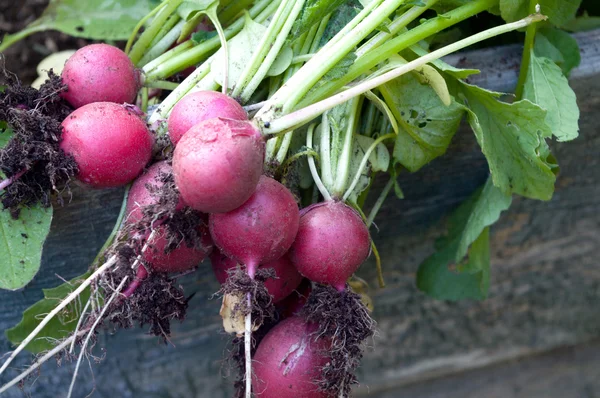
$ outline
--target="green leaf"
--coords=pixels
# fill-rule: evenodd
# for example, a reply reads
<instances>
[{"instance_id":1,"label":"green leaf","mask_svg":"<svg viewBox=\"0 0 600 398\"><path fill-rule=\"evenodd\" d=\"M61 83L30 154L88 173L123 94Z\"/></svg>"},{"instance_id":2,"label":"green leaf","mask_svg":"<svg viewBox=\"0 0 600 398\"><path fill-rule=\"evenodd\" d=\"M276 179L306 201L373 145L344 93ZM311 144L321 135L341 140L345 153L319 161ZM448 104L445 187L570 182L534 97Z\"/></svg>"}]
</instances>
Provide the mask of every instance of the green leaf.
<instances>
[{"instance_id":1,"label":"green leaf","mask_svg":"<svg viewBox=\"0 0 600 398\"><path fill-rule=\"evenodd\" d=\"M464 108L453 100L450 106L445 106L435 91L428 85L420 84L413 74L407 74L381 86L380 90L400 127L393 154L395 162L399 162L410 171L415 171L439 156L445 153L450 142L457 129L464 113Z\"/></svg>"},{"instance_id":2,"label":"green leaf","mask_svg":"<svg viewBox=\"0 0 600 398\"><path fill-rule=\"evenodd\" d=\"M52 208L43 208L38 205L27 208L21 208L18 219L14 219L9 211L5 209L0 209L0 257L0 288L10 290L20 289L32 280L40 268L42 249L43 244L49 232L52 218ZM12 135L6 125L0 135L0 147L4 147L9 142ZM6 177L0 172L0 181Z\"/></svg>"},{"instance_id":3,"label":"green leaf","mask_svg":"<svg viewBox=\"0 0 600 398\"><path fill-rule=\"evenodd\" d=\"M245 24L243 29L234 37L228 41L229 65L229 84L233 90L247 64L251 61L253 55L257 48L256 44L258 44L268 28L252 20L247 13L245 16ZM214 79L218 84L222 85L224 80L225 64L225 54L222 48L215 54L215 58L211 66L211 71L214 75Z\"/></svg>"},{"instance_id":4,"label":"green leaf","mask_svg":"<svg viewBox=\"0 0 600 398\"><path fill-rule=\"evenodd\" d=\"M6 330L5 334L10 342L16 345L20 344L39 324L44 317L72 292L76 289L81 282L91 275L90 271L87 273L59 286L55 288L43 290L45 298L39 301L24 311L22 319L17 325L10 329ZM69 304L41 330L37 337L26 346L26 349L32 353L36 354L53 348L56 341L69 336L75 329L83 308L90 296L90 288L88 287L82 292L78 298Z\"/></svg>"},{"instance_id":5,"label":"green leaf","mask_svg":"<svg viewBox=\"0 0 600 398\"><path fill-rule=\"evenodd\" d=\"M218 35L216 31L199 31L194 33L193 33L191 38L194 43L197 44L201 43Z\"/></svg>"},{"instance_id":6,"label":"green leaf","mask_svg":"<svg viewBox=\"0 0 600 398\"><path fill-rule=\"evenodd\" d=\"M564 31L552 28L539 29L536 35L535 50L536 55L549 58L559 65L567 77L571 70L579 65L581 61L580 49L576 40L571 35ZM553 47L558 53L552 51Z\"/></svg>"},{"instance_id":7,"label":"green leaf","mask_svg":"<svg viewBox=\"0 0 600 398\"><path fill-rule=\"evenodd\" d=\"M194 33L194 31L200 22L204 15L207 15L209 11L215 12L219 4L219 0L186 0L178 7L177 12L186 23L184 25L177 41L177 42L181 42Z\"/></svg>"},{"instance_id":8,"label":"green leaf","mask_svg":"<svg viewBox=\"0 0 600 398\"><path fill-rule=\"evenodd\" d=\"M543 144L543 138L551 136L551 130L545 122L546 111L528 100L519 101L511 104L502 102L497 99L501 94L492 92L461 82L462 93L469 109L468 120L475 134L482 151L486 157L494 183L503 192L507 194L514 193L531 198L545 200L551 199L554 189L555 176L550 165L540 156L540 149Z\"/></svg>"},{"instance_id":9,"label":"green leaf","mask_svg":"<svg viewBox=\"0 0 600 398\"><path fill-rule=\"evenodd\" d=\"M575 18L570 21L562 26L562 28L568 31L573 32L580 32L594 30L600 28L600 17L596 16L589 16L587 13L580 17Z\"/></svg>"},{"instance_id":10,"label":"green leaf","mask_svg":"<svg viewBox=\"0 0 600 398\"><path fill-rule=\"evenodd\" d=\"M551 129L554 136L560 141L568 141L574 139L578 136L579 128L578 129L579 111L575 95L562 71L554 62L547 58L539 57L538 58L532 50L530 65L524 87L523 98L531 101L547 111L545 121Z\"/></svg>"},{"instance_id":11,"label":"green leaf","mask_svg":"<svg viewBox=\"0 0 600 398\"><path fill-rule=\"evenodd\" d=\"M582 0L537 0L536 3L540 5L540 10L542 14L548 16L551 23L557 26L565 24L574 18ZM499 4L502 18L508 22L513 22L529 15L529 10L530 0L500 0Z\"/></svg>"},{"instance_id":12,"label":"green leaf","mask_svg":"<svg viewBox=\"0 0 600 398\"><path fill-rule=\"evenodd\" d=\"M489 236L489 226L497 221L501 212L509 208L511 203L511 197L503 193L493 185L490 177L485 185L481 188L469 199L460 206L448 219L448 234L437 242L437 251L420 265L417 275L417 284L418 288L434 298L446 300L477 299L483 299L487 297L490 273ZM454 266L452 271L449 266Z\"/></svg>"},{"instance_id":13,"label":"green leaf","mask_svg":"<svg viewBox=\"0 0 600 398\"><path fill-rule=\"evenodd\" d=\"M128 39L133 29L141 18L150 12L160 2L157 0L52 0L41 16L22 31L11 35L4 35L3 44L1 51L15 42L35 32L47 30L57 30L72 36L100 40L124 40Z\"/></svg>"},{"instance_id":14,"label":"green leaf","mask_svg":"<svg viewBox=\"0 0 600 398\"><path fill-rule=\"evenodd\" d=\"M199 13L203 13L211 7L218 5L219 1L217 0L184 0L181 4L177 9L177 12L182 19L186 21L191 21L195 19Z\"/></svg>"},{"instance_id":15,"label":"green leaf","mask_svg":"<svg viewBox=\"0 0 600 398\"><path fill-rule=\"evenodd\" d=\"M314 25L322 20L326 15L331 13L346 2L348 0L306 0L306 1L297 19L292 27L290 35L292 41L294 40L307 31Z\"/></svg>"},{"instance_id":16,"label":"green leaf","mask_svg":"<svg viewBox=\"0 0 600 398\"><path fill-rule=\"evenodd\" d=\"M53 213L51 207L45 208L38 205L30 208L21 208L18 219L13 219L9 211L4 209L0 211L0 251L2 255L0 261L0 288L10 290L20 289L32 280L40 268L42 249L45 240L49 232Z\"/></svg>"},{"instance_id":17,"label":"green leaf","mask_svg":"<svg viewBox=\"0 0 600 398\"><path fill-rule=\"evenodd\" d=\"M362 171L359 181L348 198L350 202L357 203L358 198L363 191L371 184L371 172L384 171L388 169L390 161L390 155L384 143L379 143L375 149L370 155L366 166ZM350 168L348 186L354 178L366 152L376 139L361 135L355 134L354 138L353 153L350 162Z\"/></svg>"}]
</instances>

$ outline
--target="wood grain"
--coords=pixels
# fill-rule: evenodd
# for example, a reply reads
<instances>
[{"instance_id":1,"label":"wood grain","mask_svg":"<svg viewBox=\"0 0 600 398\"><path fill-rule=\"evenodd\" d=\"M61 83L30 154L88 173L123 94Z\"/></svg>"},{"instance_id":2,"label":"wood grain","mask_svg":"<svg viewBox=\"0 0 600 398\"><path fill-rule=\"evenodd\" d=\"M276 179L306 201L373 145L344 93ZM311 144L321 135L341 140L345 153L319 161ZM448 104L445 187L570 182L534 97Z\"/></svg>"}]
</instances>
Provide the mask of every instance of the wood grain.
<instances>
[{"instance_id":1,"label":"wood grain","mask_svg":"<svg viewBox=\"0 0 600 398\"><path fill-rule=\"evenodd\" d=\"M414 277L418 264L432 252L434 239L443 233L440 223L448 213L471 194L487 177L487 165L470 131L464 128L459 132L447 154L417 173L402 176L400 182L406 194L406 200L391 199L377 219L379 232L373 234L383 258L387 289L377 290L372 264L364 265L359 274L371 283L379 334L366 354L360 377L364 385L357 393L383 397L398 395L382 392L406 384L489 365L566 345L578 344L600 337L600 253L600 215L598 201L600 194L600 50L597 44L600 31L576 35L584 50L584 64L573 73L572 84L580 100L581 116L581 138L571 143L551 145L562 166L554 199L546 203L518 199L492 230L493 277L489 300L482 302L442 302L429 299L414 288ZM101 333L95 352L104 361L83 369L78 380L75 397L83 397L95 388L95 397L227 397L231 395L226 367L222 361L229 340L220 330L217 301L210 298L217 288L205 263L200 272L181 281L187 293L195 293L186 322L175 326L171 345L163 345L140 329ZM16 293L0 292L0 331L16 324L22 311L41 297L41 288L58 285L59 277L67 279L84 272L110 231L120 204L120 191L78 191L68 208L57 209L52 232L44 253L42 271L26 289ZM455 61L462 66L478 66L486 72L471 79L474 83L497 90L509 91L514 84L520 48L510 46L461 54ZM63 362L60 367L50 364L44 367L34 383L28 382L24 391L34 397L64 396L74 365ZM3 335L0 339L0 352L7 352L10 347ZM23 393L13 388L6 397L20 397ZM23 354L16 366L23 366L31 359ZM530 397L509 391L503 397ZM439 388L458 388L441 380ZM4 382L17 371L12 371L0 377ZM464 396L479 396L467 391Z\"/></svg>"}]
</instances>

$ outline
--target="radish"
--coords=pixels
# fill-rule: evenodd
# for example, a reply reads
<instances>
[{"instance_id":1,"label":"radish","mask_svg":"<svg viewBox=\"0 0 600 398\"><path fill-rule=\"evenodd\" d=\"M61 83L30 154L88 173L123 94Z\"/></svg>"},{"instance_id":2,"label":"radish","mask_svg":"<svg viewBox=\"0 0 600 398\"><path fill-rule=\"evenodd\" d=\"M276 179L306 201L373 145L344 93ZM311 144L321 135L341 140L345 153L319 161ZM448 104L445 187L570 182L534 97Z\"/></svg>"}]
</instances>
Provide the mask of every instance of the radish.
<instances>
[{"instance_id":1,"label":"radish","mask_svg":"<svg viewBox=\"0 0 600 398\"><path fill-rule=\"evenodd\" d=\"M299 220L299 210L293 195L286 187L273 179L265 176L261 176L255 192L244 204L232 211L220 214L210 214L209 219L210 232L214 242L222 251L226 255L245 265L251 278L253 277L259 264L264 264L276 260L286 253L294 241L298 230Z\"/></svg>"},{"instance_id":2,"label":"radish","mask_svg":"<svg viewBox=\"0 0 600 398\"><path fill-rule=\"evenodd\" d=\"M149 161L152 154L153 139L143 120L124 106L108 102L100 102L82 106L70 114L62 123L63 130L62 141L59 146L67 154L73 156L79 169L77 178L89 186L97 188L118 187L128 183L138 176Z\"/></svg>"},{"instance_id":3,"label":"radish","mask_svg":"<svg viewBox=\"0 0 600 398\"><path fill-rule=\"evenodd\" d=\"M143 217L143 208L151 205L155 205L159 201L160 189L164 186L165 180L170 177L172 179L173 170L171 165L166 161L160 161L149 167L147 171L136 179L130 188L127 201L127 223L135 223L141 221ZM181 210L185 206L179 197L174 210Z\"/></svg>"},{"instance_id":4,"label":"radish","mask_svg":"<svg viewBox=\"0 0 600 398\"><path fill-rule=\"evenodd\" d=\"M307 398L323 398L333 396L320 390L316 381L321 375L321 369L331 360L324 353L329 352L330 346L327 339L315 338L316 325L306 323L301 317L291 317L281 322L268 333L260 343L253 358L254 375L252 382L253 390L257 397L264 398L279 398L284 397Z\"/></svg>"},{"instance_id":5,"label":"radish","mask_svg":"<svg viewBox=\"0 0 600 398\"><path fill-rule=\"evenodd\" d=\"M185 203L191 207L203 213L222 213L231 211L242 205L254 192L262 174L265 149L265 142L259 130L250 122L223 118L213 118L202 122L191 128L179 142L174 151L173 162L175 181Z\"/></svg>"},{"instance_id":6,"label":"radish","mask_svg":"<svg viewBox=\"0 0 600 398\"><path fill-rule=\"evenodd\" d=\"M312 284L308 279L304 278L292 293L290 294L282 300L276 303L276 309L282 320L299 314L300 310L304 307L312 290Z\"/></svg>"},{"instance_id":7,"label":"radish","mask_svg":"<svg viewBox=\"0 0 600 398\"><path fill-rule=\"evenodd\" d=\"M290 256L300 273L312 281L331 285L340 291L344 291L346 281L358 268L370 254L370 239L368 229L357 212L340 201L327 201L312 205L302 210L298 232L296 239L290 251Z\"/></svg>"},{"instance_id":8,"label":"radish","mask_svg":"<svg viewBox=\"0 0 600 398\"><path fill-rule=\"evenodd\" d=\"M196 266L203 261L212 248L207 226L199 215L183 211L183 203L178 199L178 192L165 192L164 187L169 178L172 180L172 168L165 160L151 166L148 171L137 179L130 190L126 206L127 222L136 228L136 224L141 223L141 235L146 241L148 247L142 255L143 259L148 262L153 270L159 272L180 272L188 270ZM181 227L182 218L196 225ZM145 217L152 217L150 222L144 222ZM149 227L155 231L144 230Z\"/></svg>"},{"instance_id":9,"label":"radish","mask_svg":"<svg viewBox=\"0 0 600 398\"><path fill-rule=\"evenodd\" d=\"M184 134L195 125L203 121L217 117L228 118L238 120L247 120L247 113L234 99L224 94L213 91L199 91L187 95L181 99L173 109L168 119L168 130L171 141L176 145Z\"/></svg>"},{"instance_id":10,"label":"radish","mask_svg":"<svg viewBox=\"0 0 600 398\"><path fill-rule=\"evenodd\" d=\"M62 72L62 79L69 89L61 95L74 107L78 108L87 104L98 102L134 103L138 91L140 87L140 74L126 54L116 47L105 44L91 44L80 49L67 60Z\"/></svg>"},{"instance_id":11,"label":"radish","mask_svg":"<svg viewBox=\"0 0 600 398\"><path fill-rule=\"evenodd\" d=\"M276 278L270 278L265 281L265 286L268 292L272 297L273 303L277 303L287 298L298 286L303 279L289 259L286 254L280 258L271 262L261 265L258 269L267 269L271 268L275 270ZM218 281L222 284L226 283L228 276L228 271L236 267L239 264L219 251L214 249L210 257L213 270Z\"/></svg>"}]
</instances>

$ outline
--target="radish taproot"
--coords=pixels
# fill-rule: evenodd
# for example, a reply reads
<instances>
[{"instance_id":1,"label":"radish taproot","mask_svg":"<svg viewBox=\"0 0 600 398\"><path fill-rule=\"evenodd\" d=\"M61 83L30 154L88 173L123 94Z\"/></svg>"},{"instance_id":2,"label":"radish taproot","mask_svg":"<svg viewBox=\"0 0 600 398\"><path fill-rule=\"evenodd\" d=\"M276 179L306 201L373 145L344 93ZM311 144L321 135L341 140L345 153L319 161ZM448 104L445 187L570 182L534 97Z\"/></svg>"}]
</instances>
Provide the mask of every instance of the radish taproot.
<instances>
[{"instance_id":1,"label":"radish taproot","mask_svg":"<svg viewBox=\"0 0 600 398\"><path fill-rule=\"evenodd\" d=\"M300 273L312 281L331 285L341 291L345 289L346 281L366 259L370 252L370 239L368 229L357 212L342 202L334 201L327 201L312 205L302 210L298 232L294 243L290 251L290 256Z\"/></svg>"},{"instance_id":2,"label":"radish taproot","mask_svg":"<svg viewBox=\"0 0 600 398\"><path fill-rule=\"evenodd\" d=\"M97 188L117 187L127 184L139 175L151 158L152 153L153 139L144 121L136 114L125 106L109 102L99 102L82 106L70 114L62 123L63 131L62 139L60 146L63 151L74 158L79 168L77 178L88 185Z\"/></svg>"},{"instance_id":3,"label":"radish taproot","mask_svg":"<svg viewBox=\"0 0 600 398\"><path fill-rule=\"evenodd\" d=\"M251 122L222 118L213 118L202 122L191 128L178 143L174 151L173 162L175 181L185 203L191 207L203 213L223 213L231 211L242 205L254 192L262 174L265 151L265 142L259 130Z\"/></svg>"},{"instance_id":4,"label":"radish taproot","mask_svg":"<svg viewBox=\"0 0 600 398\"><path fill-rule=\"evenodd\" d=\"M289 259L287 255L285 255L276 260L260 265L258 269L267 269L272 268L275 272L276 277L267 279L264 284L272 298L273 303L277 303L285 299L293 293L303 279ZM210 257L212 267L216 277L220 284L225 284L228 277L228 271L238 266L238 262L223 254L220 250L214 249Z\"/></svg>"},{"instance_id":5,"label":"radish taproot","mask_svg":"<svg viewBox=\"0 0 600 398\"><path fill-rule=\"evenodd\" d=\"M171 141L176 145L184 134L191 128L202 121L218 117L240 120L247 120L247 112L234 99L224 94L213 91L199 91L187 95L181 99L173 109L168 119L168 131Z\"/></svg>"},{"instance_id":6,"label":"radish taproot","mask_svg":"<svg viewBox=\"0 0 600 398\"><path fill-rule=\"evenodd\" d=\"M316 325L306 323L301 317L292 317L283 321L273 328L261 341L253 358L253 367L254 373L252 383L253 390L257 397L264 398L279 398L284 397L307 398L321 398L332 397L332 395L319 390L319 386L316 382L320 377L321 368L327 364L330 359L325 353L329 352L330 344L327 339L315 338L314 333L317 329Z\"/></svg>"},{"instance_id":7,"label":"radish taproot","mask_svg":"<svg viewBox=\"0 0 600 398\"><path fill-rule=\"evenodd\" d=\"M78 108L84 105L96 102L134 103L138 91L140 87L140 74L126 54L116 47L106 44L91 44L80 49L67 60L62 72L62 79L69 89L61 95L74 107Z\"/></svg>"}]
</instances>

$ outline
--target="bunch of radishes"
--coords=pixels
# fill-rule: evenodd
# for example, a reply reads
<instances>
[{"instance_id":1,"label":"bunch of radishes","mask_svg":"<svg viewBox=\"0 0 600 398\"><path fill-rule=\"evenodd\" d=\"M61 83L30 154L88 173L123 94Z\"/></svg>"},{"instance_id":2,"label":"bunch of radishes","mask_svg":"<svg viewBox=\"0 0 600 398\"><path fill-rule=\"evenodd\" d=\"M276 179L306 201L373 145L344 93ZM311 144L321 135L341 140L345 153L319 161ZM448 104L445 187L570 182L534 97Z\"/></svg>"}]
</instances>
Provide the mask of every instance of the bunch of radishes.
<instances>
[{"instance_id":1,"label":"bunch of radishes","mask_svg":"<svg viewBox=\"0 0 600 398\"><path fill-rule=\"evenodd\" d=\"M169 160L156 163L134 182L128 196L126 224L144 223L130 234L138 241L139 259L136 277L122 292L128 298L151 272L182 272L196 267L215 246L211 259L214 271L221 283L227 285L228 276L236 279L231 286L239 286L241 275L233 270L239 265L244 269L248 279L254 281L257 270L273 268L276 273L262 278L273 302L281 301L297 288L303 276L316 283L332 286L346 296L346 282L370 253L370 239L368 230L358 212L340 201L330 200L299 210L295 197L283 184L263 174L265 138L236 101L226 95L210 91L200 91L185 96L173 109L168 120L168 133L174 148L171 167ZM64 122L62 148L77 161L80 181L94 187L113 187L130 183L146 167L152 155L153 137L133 105L126 105L135 99L139 76L126 55L114 47L98 44L82 48L68 61L62 75L69 90L63 95L76 109ZM338 335L323 335L323 328L302 318L294 317L278 325L258 347L253 382L255 392L265 396L275 396L285 392L300 396L323 396L344 390L344 379L324 383L319 368L331 361L327 353ZM170 220L188 207L209 217L199 217L195 242L183 233L174 241ZM229 297L242 297L246 303L233 310L244 318L252 313L259 282L250 282L245 289L224 288ZM171 173L180 198L169 201L161 190ZM207 218L210 232L209 240L203 223ZM307 308L304 313L324 310L320 308ZM251 323L251 331L261 324Z\"/></svg>"}]
</instances>

